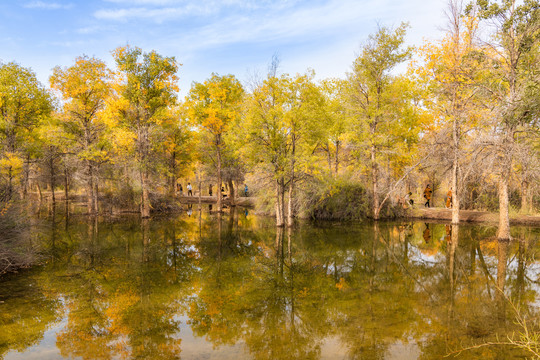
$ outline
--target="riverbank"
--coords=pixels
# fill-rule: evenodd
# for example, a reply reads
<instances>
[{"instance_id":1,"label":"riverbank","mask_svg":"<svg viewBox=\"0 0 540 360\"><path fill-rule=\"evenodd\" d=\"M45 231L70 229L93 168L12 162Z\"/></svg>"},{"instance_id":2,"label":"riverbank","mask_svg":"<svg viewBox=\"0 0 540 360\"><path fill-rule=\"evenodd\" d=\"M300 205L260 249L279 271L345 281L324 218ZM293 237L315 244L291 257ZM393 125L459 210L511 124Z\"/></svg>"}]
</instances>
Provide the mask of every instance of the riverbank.
<instances>
[{"instance_id":1,"label":"riverbank","mask_svg":"<svg viewBox=\"0 0 540 360\"><path fill-rule=\"evenodd\" d=\"M417 219L451 221L452 219L452 210L444 208L415 208L406 210L406 216L410 218ZM460 210L460 222L483 223L498 223L499 219L499 214L495 213L471 210ZM520 214L510 215L510 223L513 225L521 225L540 226L540 216L532 216Z\"/></svg>"},{"instance_id":2,"label":"riverbank","mask_svg":"<svg viewBox=\"0 0 540 360\"><path fill-rule=\"evenodd\" d=\"M179 203L186 204L198 204L200 199L201 204L216 204L218 199L214 196L177 196L176 199ZM251 197L236 197L234 200L235 205L245 207L250 207L248 208L254 207L255 202L255 198ZM223 206L224 205L230 206L232 203L230 198L226 197L222 199Z\"/></svg>"}]
</instances>

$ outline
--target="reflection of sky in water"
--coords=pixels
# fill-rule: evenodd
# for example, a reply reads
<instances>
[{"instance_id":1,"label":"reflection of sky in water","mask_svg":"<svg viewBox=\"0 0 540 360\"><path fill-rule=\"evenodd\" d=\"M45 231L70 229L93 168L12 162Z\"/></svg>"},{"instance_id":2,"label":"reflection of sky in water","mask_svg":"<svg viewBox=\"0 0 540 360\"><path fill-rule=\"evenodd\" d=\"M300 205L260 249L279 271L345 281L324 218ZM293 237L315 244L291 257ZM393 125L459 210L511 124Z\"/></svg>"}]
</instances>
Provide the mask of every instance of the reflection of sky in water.
<instances>
[{"instance_id":1,"label":"reflection of sky in water","mask_svg":"<svg viewBox=\"0 0 540 360\"><path fill-rule=\"evenodd\" d=\"M104 258L102 263L91 264L92 271L96 267L95 287L105 298L95 301L105 308L113 301L117 285L146 292L149 307L141 307L152 317L155 306L166 312L170 304L151 303L161 301L181 304L168 314L180 327L161 335L181 339L180 357L184 359L249 359L258 351L247 336L254 330L266 337L266 321L274 317L286 325L290 314L294 312L302 336L320 336L310 345L318 348L317 359L347 359L351 357L351 338L355 339L357 327L366 332L375 329L373 335L382 349L378 356L387 360L414 359L427 356L423 352L424 343L446 331L448 274L449 248L442 224L430 224L433 240L425 243L422 233L425 223L415 223L406 243L397 226L381 224L381 231L384 241L374 241L365 235L372 227L363 225L331 228L303 226L297 238L292 241L294 270L287 261L287 235L284 236L284 264L276 266L275 235L275 228L239 228L238 235L230 231L228 219L224 217L222 234L218 237L217 228L211 219L204 224L201 242L187 239L199 239L198 221L183 218L180 225L154 223L152 239L144 250L138 225L125 233L116 228L114 236L109 238L108 225L100 227L99 233L103 238L80 247L91 250ZM67 300L60 298L57 313L65 315L60 322L51 323L41 336L39 344L27 348L22 352L10 351L5 354L4 360L45 360L62 358L57 347L57 335L70 326ZM468 276L471 252L478 245L464 235L455 250L456 313L467 321L469 314L458 313L466 310L468 297L459 295L470 283ZM526 290L536 293L527 306L538 307L540 303L540 286L537 282L540 271L538 243L530 239L525 272ZM78 280L63 273L86 272L87 260L75 245L74 255L69 258L71 269L63 271L59 264L54 270L60 277L46 273L27 285L33 289L41 287L38 279L60 283L56 289L63 289L62 281ZM219 345L202 324L211 306L227 306L229 302L235 305L229 309L217 308L215 324L227 326L230 320L239 332L225 345ZM486 268L492 278L496 280L498 260L496 242L479 242ZM510 291L518 271L517 244L513 243L508 248L505 292ZM493 280L487 280L477 257L478 295L486 297L486 285L494 286ZM68 287L65 298L76 301L88 295ZM84 238L89 231L83 226L69 234L70 238ZM353 333L345 336L341 331L340 321L351 328ZM121 276L144 277L148 283L142 283ZM407 329L410 324L422 324L430 329ZM124 332L109 342L129 340ZM59 296L52 287L47 289L47 297ZM202 315L196 328L190 317ZM336 316L329 322L311 317ZM190 308L195 302L199 306L198 313ZM226 291L230 284L239 288L234 291ZM168 233L167 226L182 230ZM214 295L224 301L212 303ZM278 324L272 336L280 335ZM143 262L141 254L148 255L148 262ZM371 315L365 308L377 309ZM63 242L58 228L58 243ZM326 327L319 329L317 320ZM23 283L25 276L23 272L19 278ZM249 288L255 282L260 288ZM113 359L120 358L113 351ZM261 329L250 329L254 324ZM400 319L402 312L409 313Z\"/></svg>"},{"instance_id":2,"label":"reflection of sky in water","mask_svg":"<svg viewBox=\"0 0 540 360\"><path fill-rule=\"evenodd\" d=\"M67 316L58 323L51 325L48 330L44 332L43 338L39 344L28 348L22 353L14 351L8 352L3 360L54 360L64 358L60 355L60 351L56 346L56 334L61 331L67 325Z\"/></svg>"}]
</instances>

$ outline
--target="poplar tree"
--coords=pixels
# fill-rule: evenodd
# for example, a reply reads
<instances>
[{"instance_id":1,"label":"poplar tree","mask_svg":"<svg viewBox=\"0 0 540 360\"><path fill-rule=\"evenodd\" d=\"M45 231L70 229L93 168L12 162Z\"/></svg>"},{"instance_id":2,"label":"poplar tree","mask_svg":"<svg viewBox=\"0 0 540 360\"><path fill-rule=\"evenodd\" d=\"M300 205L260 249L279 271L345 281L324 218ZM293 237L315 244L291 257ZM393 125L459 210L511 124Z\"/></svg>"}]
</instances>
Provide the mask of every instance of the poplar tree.
<instances>
[{"instance_id":1,"label":"poplar tree","mask_svg":"<svg viewBox=\"0 0 540 360\"><path fill-rule=\"evenodd\" d=\"M230 129L230 125L235 122L239 117L244 92L242 86L238 80L232 75L219 76L218 74L212 74L211 78L207 79L204 83L194 83L186 100L187 113L191 120L202 130L209 136L215 159L217 186L216 192L217 200L217 210L219 213L222 209L222 193L221 195L223 155L226 145L224 140L226 134Z\"/></svg>"},{"instance_id":2,"label":"poplar tree","mask_svg":"<svg viewBox=\"0 0 540 360\"><path fill-rule=\"evenodd\" d=\"M102 60L86 56L82 56L75 59L75 64L67 68L55 67L49 80L52 88L58 91L64 103L63 122L64 130L73 143L71 150L83 164L87 195L87 203L88 213L95 215L98 211L98 170L101 164L107 160L109 155L106 149L106 126L101 117L106 105L106 100L111 92L111 72Z\"/></svg>"},{"instance_id":3,"label":"poplar tree","mask_svg":"<svg viewBox=\"0 0 540 360\"><path fill-rule=\"evenodd\" d=\"M174 57L165 57L154 51L145 54L140 48L127 46L117 48L113 53L121 78L119 87L121 95L126 102L125 107L120 110L124 125L135 134L136 144L136 156L141 187L141 216L145 218L149 217L151 206L149 196L150 182L149 178L152 165L152 154L151 133L159 124L160 115L176 102L178 64Z\"/></svg>"}]
</instances>

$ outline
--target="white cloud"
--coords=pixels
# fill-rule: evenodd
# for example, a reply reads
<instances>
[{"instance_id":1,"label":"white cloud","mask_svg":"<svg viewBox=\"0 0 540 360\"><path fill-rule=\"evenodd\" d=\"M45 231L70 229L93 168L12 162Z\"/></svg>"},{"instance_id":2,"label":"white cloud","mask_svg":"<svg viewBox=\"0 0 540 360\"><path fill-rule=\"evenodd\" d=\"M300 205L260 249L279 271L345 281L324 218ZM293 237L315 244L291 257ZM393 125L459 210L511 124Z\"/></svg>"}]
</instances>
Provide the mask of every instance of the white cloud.
<instances>
[{"instance_id":1,"label":"white cloud","mask_svg":"<svg viewBox=\"0 0 540 360\"><path fill-rule=\"evenodd\" d=\"M189 15L210 15L213 11L211 8L202 6L190 5L189 6L178 8L166 8L150 9L142 7L121 9L99 10L94 13L94 16L98 19L106 20L125 21L133 18L148 19L159 23L165 20L176 18L180 18Z\"/></svg>"},{"instance_id":2,"label":"white cloud","mask_svg":"<svg viewBox=\"0 0 540 360\"><path fill-rule=\"evenodd\" d=\"M73 4L62 4L53 2L53 3L46 2L37 0L39 1L34 1L24 4L23 7L33 9L46 9L50 10L61 9L68 9L73 7Z\"/></svg>"},{"instance_id":3,"label":"white cloud","mask_svg":"<svg viewBox=\"0 0 540 360\"><path fill-rule=\"evenodd\" d=\"M322 6L312 8L292 10L285 12L274 11L270 13L261 14L261 16L233 15L222 20L200 28L193 29L190 33L186 34L184 30L175 40L194 50L200 50L216 46L225 46L229 44L252 42L271 42L281 40L287 41L300 38L305 41L314 40L319 36L330 35L338 35L342 37L359 36L355 33L362 26L374 27L375 23L372 19L378 12L380 1L376 0L361 3L354 0L333 0Z\"/></svg>"},{"instance_id":4,"label":"white cloud","mask_svg":"<svg viewBox=\"0 0 540 360\"><path fill-rule=\"evenodd\" d=\"M165 21L182 18L188 16L206 16L226 12L235 12L240 13L248 11L265 9L271 11L282 11L293 6L299 0L279 0L275 1L267 0L215 0L209 1L183 0L106 0L106 1L122 5L127 4L136 6L125 7L113 9L100 9L94 13L94 18L119 21L127 21L130 19L146 19L160 23Z\"/></svg>"}]
</instances>

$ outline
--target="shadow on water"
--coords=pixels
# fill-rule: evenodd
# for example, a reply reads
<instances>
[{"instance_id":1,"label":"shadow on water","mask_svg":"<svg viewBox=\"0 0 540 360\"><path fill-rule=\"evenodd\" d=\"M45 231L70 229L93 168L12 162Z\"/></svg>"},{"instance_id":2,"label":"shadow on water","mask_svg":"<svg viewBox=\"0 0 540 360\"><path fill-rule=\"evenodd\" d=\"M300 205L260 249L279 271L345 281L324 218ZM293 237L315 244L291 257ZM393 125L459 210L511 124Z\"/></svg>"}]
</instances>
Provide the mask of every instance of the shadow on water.
<instances>
[{"instance_id":1,"label":"shadow on water","mask_svg":"<svg viewBox=\"0 0 540 360\"><path fill-rule=\"evenodd\" d=\"M295 229L275 229L272 220L251 215L243 209L232 208L225 214L212 213L195 206L177 217L141 221L137 217L91 218L76 216L59 208L31 229L44 250L45 263L41 266L0 279L0 359L19 359L42 353L53 354L51 358L78 357L89 359L129 358L166 359L205 357L265 359L425 359L439 358L461 346L493 340L515 331L512 307L507 304L508 297L528 316L538 316L540 255L539 228L514 228L516 241L503 243L490 240L495 233L495 228L483 226L460 226L419 222L343 224L331 223L300 223ZM525 355L510 347L487 347L460 353L459 359L504 359Z\"/></svg>"}]
</instances>

